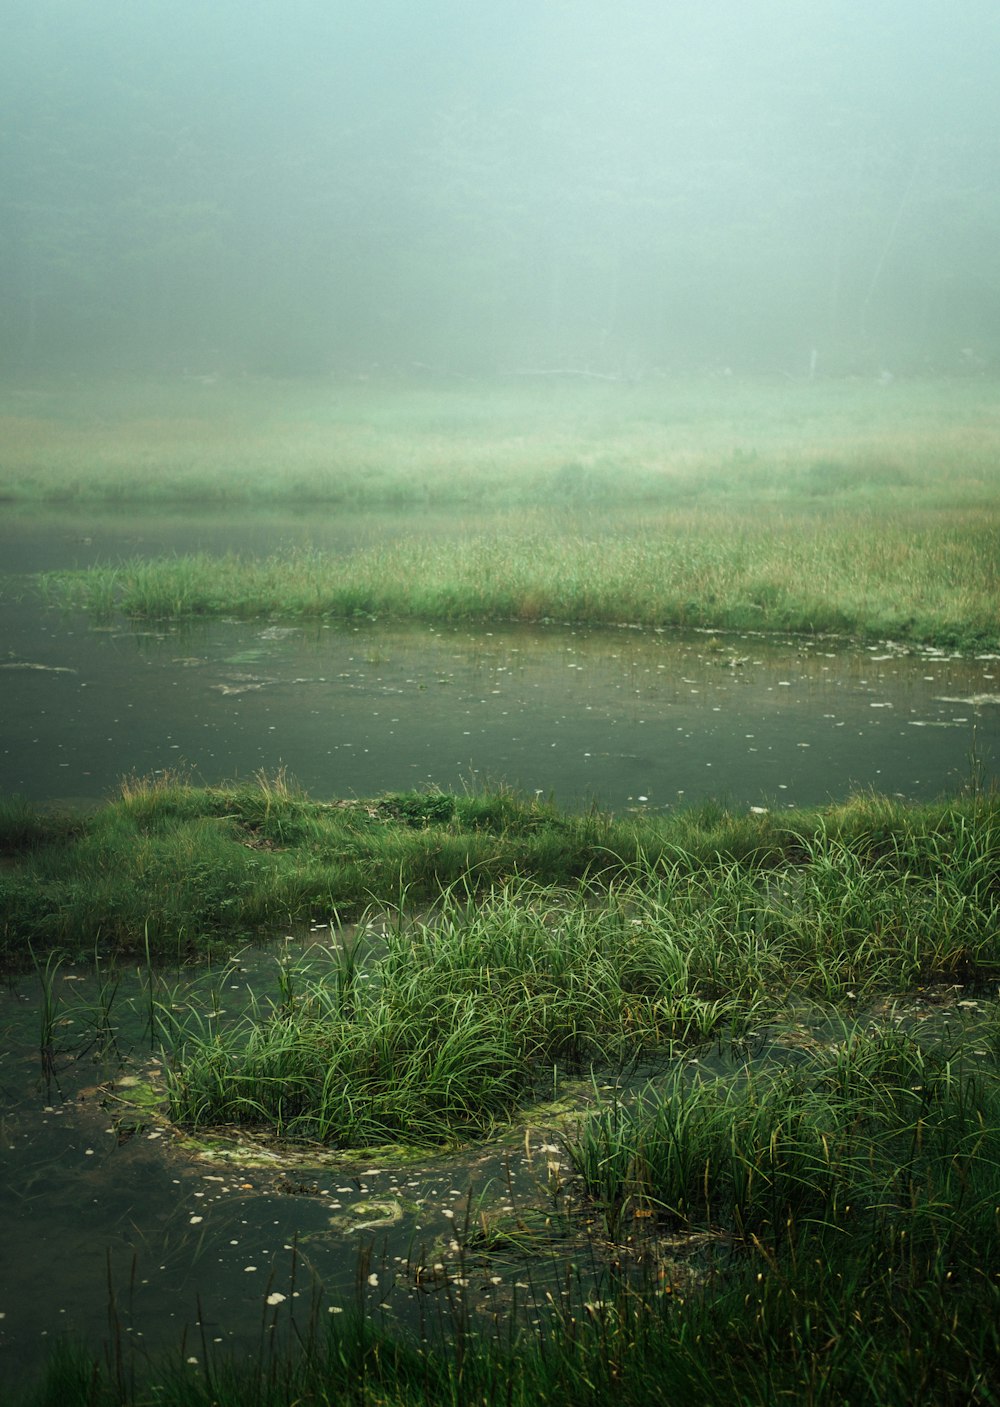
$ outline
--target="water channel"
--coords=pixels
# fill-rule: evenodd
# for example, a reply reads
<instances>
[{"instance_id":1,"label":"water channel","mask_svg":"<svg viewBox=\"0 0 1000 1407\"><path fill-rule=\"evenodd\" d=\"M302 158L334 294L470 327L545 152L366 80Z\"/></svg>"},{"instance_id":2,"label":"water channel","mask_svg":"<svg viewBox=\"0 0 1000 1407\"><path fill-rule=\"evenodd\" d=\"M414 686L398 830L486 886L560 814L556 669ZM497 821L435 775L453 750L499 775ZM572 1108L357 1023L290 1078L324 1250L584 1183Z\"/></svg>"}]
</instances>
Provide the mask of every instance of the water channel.
<instances>
[{"instance_id":1,"label":"water channel","mask_svg":"<svg viewBox=\"0 0 1000 1407\"><path fill-rule=\"evenodd\" d=\"M811 640L572 627L219 621L189 626L96 621L43 608L29 585L32 572L145 551L244 549L263 552L302 542L340 550L412 531L456 531L432 522L238 518L189 520L8 515L2 524L0 789L46 803L92 805L109 795L122 774L173 770L208 783L285 768L316 797L364 796L431 785L449 789L499 782L573 806L666 810L714 796L740 806L790 807L840 800L861 787L920 800L996 777L1000 738L1000 659ZM359 1247L370 1247L359 1288L373 1312L412 1314L434 1303L438 1258L452 1253L471 1192L512 1208L560 1176L559 1145L541 1117L512 1137L458 1158L305 1160L215 1160L179 1142L154 1114L128 1104L131 1082L157 1078L158 1052L148 1023L149 974L59 970L53 976L59 1026L55 1069L39 1064L42 983L36 975L19 978L1 994L0 1216L6 1232L0 1315L0 1379L16 1380L66 1327L96 1343L123 1335L203 1353L203 1341L255 1347L263 1324L282 1323L323 1284L322 1313L341 1311L355 1293ZM273 950L245 952L216 972L158 974L158 999L233 1012L276 981ZM523 1272L493 1263L477 1268L466 1288L471 1307L489 1313ZM335 934L273 935L316 968Z\"/></svg>"}]
</instances>

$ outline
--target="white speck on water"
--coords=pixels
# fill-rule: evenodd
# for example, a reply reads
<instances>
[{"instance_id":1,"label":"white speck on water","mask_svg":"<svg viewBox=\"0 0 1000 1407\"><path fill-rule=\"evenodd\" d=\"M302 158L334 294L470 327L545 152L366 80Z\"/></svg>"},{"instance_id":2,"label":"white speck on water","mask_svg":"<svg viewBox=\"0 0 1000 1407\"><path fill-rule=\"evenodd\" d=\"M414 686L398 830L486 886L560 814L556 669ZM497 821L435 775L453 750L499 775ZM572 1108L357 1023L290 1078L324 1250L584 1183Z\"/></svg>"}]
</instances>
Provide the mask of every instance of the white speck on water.
<instances>
[{"instance_id":1,"label":"white speck on water","mask_svg":"<svg viewBox=\"0 0 1000 1407\"><path fill-rule=\"evenodd\" d=\"M273 1292L267 1296L267 1304L271 1306L275 1306L285 1301L287 1297L283 1294L278 1292Z\"/></svg>"},{"instance_id":2,"label":"white speck on water","mask_svg":"<svg viewBox=\"0 0 1000 1407\"><path fill-rule=\"evenodd\" d=\"M194 1215L189 1218L189 1225L195 1225L199 1224L204 1220L203 1216L198 1215Z\"/></svg>"}]
</instances>

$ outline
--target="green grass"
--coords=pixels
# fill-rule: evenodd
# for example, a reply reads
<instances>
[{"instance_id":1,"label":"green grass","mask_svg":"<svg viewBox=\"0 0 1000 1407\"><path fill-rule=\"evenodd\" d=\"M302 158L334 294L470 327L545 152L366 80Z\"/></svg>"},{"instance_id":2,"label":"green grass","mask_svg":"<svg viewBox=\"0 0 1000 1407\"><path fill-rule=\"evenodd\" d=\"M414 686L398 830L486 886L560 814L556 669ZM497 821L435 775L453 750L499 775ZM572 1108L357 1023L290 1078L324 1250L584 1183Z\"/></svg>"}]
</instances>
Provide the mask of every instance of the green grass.
<instances>
[{"instance_id":1,"label":"green grass","mask_svg":"<svg viewBox=\"0 0 1000 1407\"><path fill-rule=\"evenodd\" d=\"M911 807L869 795L823 811L751 816L713 804L667 818L570 815L502 791L465 796L415 792L349 804L314 802L278 778L204 790L167 777L126 782L119 797L88 817L57 817L9 797L0 804L0 962L35 965L49 993L64 954L146 961L151 1027L171 1043L168 1096L175 1119L202 1128L228 1121L267 1135L351 1147L392 1140L428 1145L481 1136L588 1066L735 1049L757 1029L788 1027L803 1009L841 1013L829 1041L707 1077L704 1065L670 1065L638 1099L599 1106L571 1136L580 1211L607 1279L568 1278L565 1308L541 1311L545 1292L531 1288L533 1328L506 1313L479 1328L453 1297L445 1341L417 1342L377 1330L363 1317L300 1325L249 1364L201 1352L198 1366L65 1348L22 1402L67 1404L527 1403L828 1404L999 1403L1000 1358L998 1057L995 1007L970 1048L850 1016L924 987L1000 980L1000 802L988 794ZM51 601L137 615L411 616L429 619L532 619L838 632L973 647L1000 643L1000 419L989 383L648 383L638 387L495 386L442 389L308 383L16 385L0 392L0 495L27 505L245 503L490 512L478 530L342 557L141 560L45 580ZM314 919L337 922L381 910L397 916L388 933L322 969L282 969L278 995L235 1021L172 1014L156 1003L153 962L193 957ZM39 1031L43 1053L54 1015L49 1002Z\"/></svg>"},{"instance_id":2,"label":"green grass","mask_svg":"<svg viewBox=\"0 0 1000 1407\"><path fill-rule=\"evenodd\" d=\"M524 1407L729 1403L760 1407L786 1401L821 1407L910 1407L914 1403L996 1405L1000 1344L1000 1220L1000 1090L995 1069L971 1047L858 1026L797 1060L725 1077L668 1075L630 1106L615 1105L592 1114L570 1147L583 1178L581 1209L605 1214L592 1265L563 1272L548 1295L535 1247L534 1270L519 1268L522 1308L498 1307L497 1317L472 1313L459 1289L477 1256L470 1248L416 1336L372 1320L360 1301L354 1313L328 1317L320 1294L290 1313L263 1309L257 1355L237 1361L203 1341L149 1362L119 1333L102 1358L73 1343L55 1347L42 1381L13 1398L18 1407L199 1407L361 1404L382 1407L453 1407L502 1401ZM371 1262L360 1260L359 1285ZM608 1269L594 1280L602 1255Z\"/></svg>"},{"instance_id":3,"label":"green grass","mask_svg":"<svg viewBox=\"0 0 1000 1407\"><path fill-rule=\"evenodd\" d=\"M820 1407L911 1407L915 1403L992 1407L998 1400L993 1384L998 1355L997 1294L987 1287L974 1299L940 1286L898 1295L870 1293L844 1260L828 1268L813 1263L792 1278L761 1258L751 1271L736 1271L683 1303L666 1296L645 1309L623 1290L609 1291L592 1310L560 1318L548 1311L535 1331L514 1336L501 1329L479 1336L467 1327L450 1346L418 1344L346 1315L326 1332L302 1327L303 1344L295 1349L262 1351L257 1362L239 1364L218 1356L194 1367L174 1358L133 1366L128 1352L119 1371L80 1348L67 1347L53 1356L46 1381L14 1398L17 1407L337 1407L477 1407L499 1401L515 1407L596 1407L614 1403L629 1407L698 1407L718 1403L765 1407L785 1401Z\"/></svg>"},{"instance_id":4,"label":"green grass","mask_svg":"<svg viewBox=\"0 0 1000 1407\"><path fill-rule=\"evenodd\" d=\"M425 904L457 884L477 896L504 884L535 881L586 906L593 894L610 895L629 908L629 927L693 945L714 965L720 990L735 979L726 964L742 943L753 956L753 971L783 981L795 968L810 972L810 981L832 991L861 980L874 953L904 983L930 973L987 978L994 973L998 802L989 795L913 807L865 795L825 811L753 815L710 804L667 817L563 813L550 804L501 790L454 796L417 792L352 803L314 801L280 777L215 788L196 788L175 777L127 780L120 797L68 826L65 818L11 802L0 844L9 856L0 874L0 951L9 965L56 947L75 954L144 953L185 957L295 922L349 918L374 905Z\"/></svg>"},{"instance_id":5,"label":"green grass","mask_svg":"<svg viewBox=\"0 0 1000 1407\"><path fill-rule=\"evenodd\" d=\"M411 793L350 805L314 803L278 778L239 788L196 789L169 779L135 781L69 838L56 828L24 849L22 823L0 883L5 958L11 965L50 951L187 958L251 935L317 919L338 921L381 905L427 911L388 935L360 979L353 956L325 975L286 976L286 998L268 1014L254 1009L237 1025L198 1024L176 1031L171 1096L175 1118L191 1124L244 1123L273 1134L347 1146L440 1142L487 1129L538 1095L537 1079L673 1049L805 1000L845 1004L931 982L989 982L1000 976L1000 810L990 795L915 808L869 797L823 812L745 816L713 805L669 818L573 815L502 792L469 796Z\"/></svg>"},{"instance_id":6,"label":"green grass","mask_svg":"<svg viewBox=\"0 0 1000 1407\"><path fill-rule=\"evenodd\" d=\"M742 859L700 859L666 842L671 828L661 828L658 858L592 857L583 883L560 890L519 877L474 898L469 878L445 894L431 918L387 935L385 952L366 968L364 985L340 971L304 982L269 1014L254 1012L236 1026L180 1028L171 1089L172 1117L185 1124L245 1124L277 1136L352 1146L449 1141L458 1135L484 1132L538 1094L554 1070L572 1073L665 1053L725 1031L731 1034L799 999L849 1004L881 992L946 981L985 982L1000 976L1000 896L996 881L1000 830L982 813L921 834L838 837L821 818L812 817L807 834L793 819L781 860L764 846Z\"/></svg>"},{"instance_id":7,"label":"green grass","mask_svg":"<svg viewBox=\"0 0 1000 1407\"><path fill-rule=\"evenodd\" d=\"M668 992L660 983L635 980L634 946L628 950L613 900L605 917L576 892L567 896L520 881L472 902L464 892L446 894L433 919L387 934L384 954L359 968L352 952L327 977L285 975L285 996L267 1012L251 1011L242 1022L223 1027L200 1019L178 1023L172 1038L176 1053L169 1084L170 1117L185 1126L244 1125L276 1136L351 1148L391 1143L432 1144L485 1133L539 1093L551 1093L554 1070L579 1074L593 1062L619 1063L644 1050L667 1050L677 1041L703 1039L728 1019L736 1020L736 994L709 1000L699 995L696 980Z\"/></svg>"},{"instance_id":8,"label":"green grass","mask_svg":"<svg viewBox=\"0 0 1000 1407\"><path fill-rule=\"evenodd\" d=\"M881 1236L896 1252L930 1257L919 1269L924 1278L939 1268L976 1276L1000 1262L1000 1228L995 1201L1000 1160L1000 1083L988 1053L924 1044L895 1025L844 1025L837 1034L778 1060L749 1062L730 1076L715 1076L675 1066L628 1106L613 1104L588 1117L569 1146L587 1191L618 1236L628 1214L653 1215L665 1226L728 1232L742 1243L778 1246L786 1239L828 1241L853 1239L870 1247ZM937 1239L933 1247L921 1246L921 1206ZM935 1224L933 1209L948 1209Z\"/></svg>"},{"instance_id":9,"label":"green grass","mask_svg":"<svg viewBox=\"0 0 1000 1407\"><path fill-rule=\"evenodd\" d=\"M151 1363L120 1344L103 1357L67 1345L20 1404L316 1404L595 1403L885 1404L997 1402L1000 1236L1000 1026L986 986L1000 979L1000 799L980 794L915 807L868 795L822 811L746 816L714 803L672 817L571 815L501 790L471 796L413 792L347 805L311 801L280 778L205 790L165 777L128 780L117 800L73 825L15 804L5 809L3 907L8 961L21 956L29 934L44 987L66 951L121 952L174 954L180 933L192 954L280 919L360 914L378 897L392 896L388 926L371 921L337 958L281 966L276 993L238 1017L156 1010L154 1024L166 1043L170 1116L203 1132L221 1123L261 1135L349 1149L379 1143L438 1145L485 1135L591 1066L615 1069L641 1057L659 1072L640 1090L598 1103L563 1130L575 1168L530 1215L549 1216L591 1241L550 1306L540 1247L504 1248L527 1287L521 1311L475 1316L445 1291L444 1335L391 1333L364 1317L314 1315L263 1338L259 1356L237 1363L205 1345ZM922 1022L936 991L974 983L980 1003L969 1026L956 1006ZM490 1257L492 1245L462 1232L465 1258Z\"/></svg>"},{"instance_id":10,"label":"green grass","mask_svg":"<svg viewBox=\"0 0 1000 1407\"><path fill-rule=\"evenodd\" d=\"M52 603L138 617L179 618L215 615L494 621L551 619L568 622L836 633L981 648L1000 641L1000 516L981 510L868 510L795 508L782 513L756 503L738 517L721 510L645 512L640 521L619 519L613 534L606 521L585 531L571 519L519 517L457 541L402 540L389 548L369 548L346 557L302 550L266 558L199 555L129 561L43 577L42 588Z\"/></svg>"}]
</instances>

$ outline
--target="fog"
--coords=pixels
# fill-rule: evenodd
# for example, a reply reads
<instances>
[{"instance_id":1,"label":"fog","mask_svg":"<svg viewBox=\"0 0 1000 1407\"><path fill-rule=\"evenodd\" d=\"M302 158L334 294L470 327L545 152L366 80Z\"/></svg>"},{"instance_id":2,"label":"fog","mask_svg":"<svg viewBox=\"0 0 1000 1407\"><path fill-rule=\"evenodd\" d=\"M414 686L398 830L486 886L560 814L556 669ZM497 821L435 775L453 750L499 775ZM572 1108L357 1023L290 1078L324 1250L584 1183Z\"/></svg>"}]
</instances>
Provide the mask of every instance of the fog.
<instances>
[{"instance_id":1,"label":"fog","mask_svg":"<svg viewBox=\"0 0 1000 1407\"><path fill-rule=\"evenodd\" d=\"M993 0L352 0L6 0L0 69L2 366L8 374L85 369L241 374L489 374L565 370L627 378L664 370L794 374L977 373L1000 364L1000 6Z\"/></svg>"}]
</instances>

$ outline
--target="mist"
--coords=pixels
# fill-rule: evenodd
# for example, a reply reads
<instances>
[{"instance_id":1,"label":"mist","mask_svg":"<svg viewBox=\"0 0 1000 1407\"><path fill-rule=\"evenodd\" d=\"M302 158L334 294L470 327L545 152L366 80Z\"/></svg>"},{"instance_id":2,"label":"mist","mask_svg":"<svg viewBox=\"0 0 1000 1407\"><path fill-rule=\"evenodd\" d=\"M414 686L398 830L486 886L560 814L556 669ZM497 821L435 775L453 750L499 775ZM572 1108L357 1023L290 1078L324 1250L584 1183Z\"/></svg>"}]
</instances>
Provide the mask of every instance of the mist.
<instances>
[{"instance_id":1,"label":"mist","mask_svg":"<svg viewBox=\"0 0 1000 1407\"><path fill-rule=\"evenodd\" d=\"M970 374L994 368L1000 357L1000 11L993 0L890 0L869 5L846 0L495 0L250 3L245 0L11 0L0 66L3 109L0 288L4 309L0 364L8 375L79 369L281 375L434 373L460 377L565 370L631 379L654 371L813 374Z\"/></svg>"}]
</instances>

